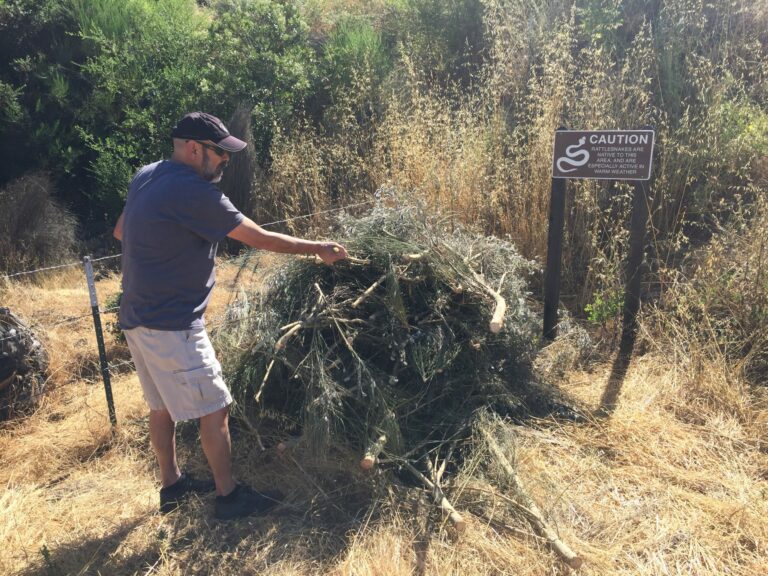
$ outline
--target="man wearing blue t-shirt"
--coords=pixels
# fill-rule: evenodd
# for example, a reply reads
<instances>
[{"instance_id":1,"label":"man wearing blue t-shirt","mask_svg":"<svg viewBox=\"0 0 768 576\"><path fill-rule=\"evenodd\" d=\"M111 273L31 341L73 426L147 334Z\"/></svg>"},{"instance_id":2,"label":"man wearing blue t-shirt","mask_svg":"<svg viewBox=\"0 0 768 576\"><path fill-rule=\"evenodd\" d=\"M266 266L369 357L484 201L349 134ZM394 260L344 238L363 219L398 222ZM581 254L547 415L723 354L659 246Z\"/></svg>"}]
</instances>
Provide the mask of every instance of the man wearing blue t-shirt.
<instances>
[{"instance_id":1,"label":"man wearing blue t-shirt","mask_svg":"<svg viewBox=\"0 0 768 576\"><path fill-rule=\"evenodd\" d=\"M264 230L240 212L214 184L220 181L232 153L243 150L247 144L231 135L220 119L200 111L185 115L172 131L173 151L171 159L141 167L130 184L126 204L113 233L122 243L122 294L119 316L150 412L150 440L159 464L161 478L160 511L173 511L188 493L216 491L215 516L224 520L267 511L281 498L278 491L258 492L234 480L231 467L231 445L228 422L228 407L232 399L204 326L203 316L215 282L215 258L218 243L227 236L255 248L283 253L316 254L328 265L348 256L343 246L333 242L315 242ZM199 418L201 445L213 472L214 483L196 479L178 469L175 445L175 422Z\"/></svg>"}]
</instances>

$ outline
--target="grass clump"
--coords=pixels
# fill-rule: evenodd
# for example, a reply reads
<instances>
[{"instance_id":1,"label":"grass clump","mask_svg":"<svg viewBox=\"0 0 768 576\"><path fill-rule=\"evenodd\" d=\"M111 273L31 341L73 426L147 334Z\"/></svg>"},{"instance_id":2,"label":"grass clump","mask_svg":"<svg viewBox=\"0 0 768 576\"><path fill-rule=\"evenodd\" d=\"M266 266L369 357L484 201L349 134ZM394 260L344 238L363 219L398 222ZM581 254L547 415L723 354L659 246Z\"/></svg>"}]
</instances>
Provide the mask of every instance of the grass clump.
<instances>
[{"instance_id":1,"label":"grass clump","mask_svg":"<svg viewBox=\"0 0 768 576\"><path fill-rule=\"evenodd\" d=\"M46 174L34 174L17 179L0 190L0 271L11 273L34 268L59 264L74 258L76 242L76 219L53 198L53 185Z\"/></svg>"},{"instance_id":2,"label":"grass clump","mask_svg":"<svg viewBox=\"0 0 768 576\"><path fill-rule=\"evenodd\" d=\"M720 231L707 246L690 257L682 272L672 275L658 305L648 314L647 325L651 332L657 336L696 372L709 365L717 366L732 388L740 381L759 386L768 386L768 271L766 267L766 251L768 247L768 207L761 196L752 211L735 215L731 224ZM717 393L711 400L718 405Z\"/></svg>"}]
</instances>

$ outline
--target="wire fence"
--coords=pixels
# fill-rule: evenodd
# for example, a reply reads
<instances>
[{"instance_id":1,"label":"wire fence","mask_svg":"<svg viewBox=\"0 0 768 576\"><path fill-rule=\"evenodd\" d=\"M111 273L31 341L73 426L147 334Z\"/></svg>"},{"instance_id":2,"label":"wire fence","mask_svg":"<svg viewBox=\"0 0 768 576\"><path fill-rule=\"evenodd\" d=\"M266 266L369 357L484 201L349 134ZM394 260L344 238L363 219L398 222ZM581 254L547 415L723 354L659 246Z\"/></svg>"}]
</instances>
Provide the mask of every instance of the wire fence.
<instances>
[{"instance_id":1,"label":"wire fence","mask_svg":"<svg viewBox=\"0 0 768 576\"><path fill-rule=\"evenodd\" d=\"M338 212L354 208L370 205L376 202L377 198L330 209L305 214L289 218L262 224L259 227L268 228L281 224L331 213ZM0 277L7 279L15 278L49 271L82 266L84 261L80 261L67 263L10 273L1 274ZM91 259L93 263L122 257L122 253L115 254Z\"/></svg>"},{"instance_id":2,"label":"wire fence","mask_svg":"<svg viewBox=\"0 0 768 576\"><path fill-rule=\"evenodd\" d=\"M7 274L2 274L2 277L7 279L24 276L60 269L76 267L82 266L83 264L82 260L75 262L67 263L54 266L45 267L23 271ZM98 262L121 257L122 253L97 258L90 260L93 262Z\"/></svg>"}]
</instances>

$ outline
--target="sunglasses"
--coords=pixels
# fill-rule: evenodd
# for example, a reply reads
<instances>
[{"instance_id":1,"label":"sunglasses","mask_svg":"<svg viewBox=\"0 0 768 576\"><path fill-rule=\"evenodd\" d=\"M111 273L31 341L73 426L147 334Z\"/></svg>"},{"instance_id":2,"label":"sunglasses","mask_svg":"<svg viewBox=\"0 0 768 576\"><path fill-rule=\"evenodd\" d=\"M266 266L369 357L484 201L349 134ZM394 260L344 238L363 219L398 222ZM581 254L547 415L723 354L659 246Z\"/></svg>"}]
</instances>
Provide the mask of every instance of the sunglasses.
<instances>
[{"instance_id":1,"label":"sunglasses","mask_svg":"<svg viewBox=\"0 0 768 576\"><path fill-rule=\"evenodd\" d=\"M222 157L229 152L215 145L200 141L196 141L204 148L210 150L215 153L218 157Z\"/></svg>"}]
</instances>

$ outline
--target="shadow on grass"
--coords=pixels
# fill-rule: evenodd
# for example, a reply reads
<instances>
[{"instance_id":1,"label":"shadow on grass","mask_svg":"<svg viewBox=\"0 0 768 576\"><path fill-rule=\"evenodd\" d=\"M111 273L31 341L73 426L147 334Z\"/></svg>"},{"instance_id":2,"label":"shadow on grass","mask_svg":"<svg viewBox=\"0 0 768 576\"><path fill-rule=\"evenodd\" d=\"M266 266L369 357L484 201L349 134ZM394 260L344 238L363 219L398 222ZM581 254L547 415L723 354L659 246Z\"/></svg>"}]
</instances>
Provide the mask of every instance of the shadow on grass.
<instances>
[{"instance_id":1,"label":"shadow on grass","mask_svg":"<svg viewBox=\"0 0 768 576\"><path fill-rule=\"evenodd\" d=\"M268 515L223 522L213 519L213 495L192 498L177 511L165 516L153 512L119 523L102 535L50 545L35 551L27 566L18 576L111 575L118 576L168 571L188 575L236 575L261 573L266 565L308 566L307 573L323 573L344 557L353 535L363 526L375 525L383 515L376 503L382 495L373 477L364 477L337 457L330 463L300 452L290 456L253 456L247 439L241 436L235 449L240 448L235 464L241 478L258 489L278 485L286 494L285 502ZM187 454L186 463L195 469L204 466L192 426L180 434L180 451Z\"/></svg>"},{"instance_id":2,"label":"shadow on grass","mask_svg":"<svg viewBox=\"0 0 768 576\"><path fill-rule=\"evenodd\" d=\"M600 403L595 415L600 418L609 417L616 409L624 382L632 357L636 336L634 331L624 333L621 341L619 350L612 366L611 372L601 398Z\"/></svg>"},{"instance_id":3,"label":"shadow on grass","mask_svg":"<svg viewBox=\"0 0 768 576\"><path fill-rule=\"evenodd\" d=\"M51 549L44 545L38 550L37 558L32 559L31 565L18 573L18 576L54 576L76 574L96 574L110 564L109 560L120 547L125 538L140 524L141 520L133 520L119 525L111 532L101 537L85 539L74 543L63 544L55 548ZM158 558L151 550L147 550L145 554L139 555L130 562L138 569L142 565L148 566Z\"/></svg>"},{"instance_id":4,"label":"shadow on grass","mask_svg":"<svg viewBox=\"0 0 768 576\"><path fill-rule=\"evenodd\" d=\"M414 518L423 518L423 521L417 525L417 531L413 543L416 560L414 571L415 576L423 576L426 574L428 562L428 555L431 539L436 530L437 525L435 521L433 510L424 510L424 499L417 499L412 504L412 512Z\"/></svg>"}]
</instances>

